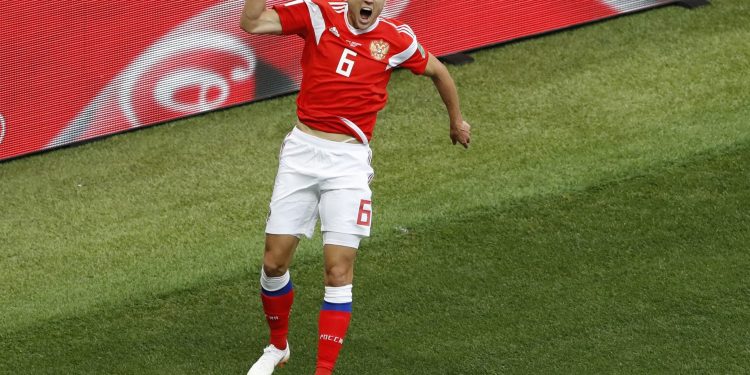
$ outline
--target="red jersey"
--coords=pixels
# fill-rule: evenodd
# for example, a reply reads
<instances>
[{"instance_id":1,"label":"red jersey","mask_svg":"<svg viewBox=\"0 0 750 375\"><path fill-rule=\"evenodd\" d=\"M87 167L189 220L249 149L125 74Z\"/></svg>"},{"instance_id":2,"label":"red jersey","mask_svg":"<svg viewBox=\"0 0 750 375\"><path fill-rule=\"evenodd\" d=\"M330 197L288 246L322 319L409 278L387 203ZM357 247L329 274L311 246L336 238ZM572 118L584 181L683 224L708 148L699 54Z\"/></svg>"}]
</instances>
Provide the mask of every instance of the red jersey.
<instances>
[{"instance_id":1,"label":"red jersey","mask_svg":"<svg viewBox=\"0 0 750 375\"><path fill-rule=\"evenodd\" d=\"M409 26L393 19L379 17L368 29L359 30L351 26L347 16L348 2L331 2L319 0L297 0L273 7L279 15L283 34L296 34L305 39L302 61L303 78L297 101L297 114L300 121L314 129L327 132L353 135L366 144L371 137L378 112L385 106L388 96L386 87L394 68L403 67L421 75L427 66L428 56Z\"/></svg>"}]
</instances>

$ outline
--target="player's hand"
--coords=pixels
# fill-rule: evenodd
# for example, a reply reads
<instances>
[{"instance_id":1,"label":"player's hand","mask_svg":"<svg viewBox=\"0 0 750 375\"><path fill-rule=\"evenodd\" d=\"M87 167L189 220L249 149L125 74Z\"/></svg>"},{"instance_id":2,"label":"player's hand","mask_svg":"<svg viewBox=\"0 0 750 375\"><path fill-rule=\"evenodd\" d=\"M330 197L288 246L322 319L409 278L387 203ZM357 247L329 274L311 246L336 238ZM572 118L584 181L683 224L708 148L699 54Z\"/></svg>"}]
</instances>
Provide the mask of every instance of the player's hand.
<instances>
[{"instance_id":1,"label":"player's hand","mask_svg":"<svg viewBox=\"0 0 750 375\"><path fill-rule=\"evenodd\" d=\"M450 137L454 146L459 143L468 149L469 145L471 136L471 127L466 121L462 121L462 124L455 126L451 125L450 133Z\"/></svg>"}]
</instances>

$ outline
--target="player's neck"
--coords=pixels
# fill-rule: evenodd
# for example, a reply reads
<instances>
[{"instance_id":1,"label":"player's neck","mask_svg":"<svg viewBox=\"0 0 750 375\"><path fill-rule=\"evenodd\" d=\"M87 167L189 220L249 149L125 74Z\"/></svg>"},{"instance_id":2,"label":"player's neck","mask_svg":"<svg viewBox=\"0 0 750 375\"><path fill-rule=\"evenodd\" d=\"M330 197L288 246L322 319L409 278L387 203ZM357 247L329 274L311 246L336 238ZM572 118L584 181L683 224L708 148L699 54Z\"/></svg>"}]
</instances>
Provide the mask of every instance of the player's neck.
<instances>
[{"instance_id":1,"label":"player's neck","mask_svg":"<svg viewBox=\"0 0 750 375\"><path fill-rule=\"evenodd\" d=\"M359 25L355 15L349 11L348 11L345 17L346 22L349 29L353 34L358 35L364 34L374 30L377 25L379 21L377 17L369 24L358 28Z\"/></svg>"}]
</instances>

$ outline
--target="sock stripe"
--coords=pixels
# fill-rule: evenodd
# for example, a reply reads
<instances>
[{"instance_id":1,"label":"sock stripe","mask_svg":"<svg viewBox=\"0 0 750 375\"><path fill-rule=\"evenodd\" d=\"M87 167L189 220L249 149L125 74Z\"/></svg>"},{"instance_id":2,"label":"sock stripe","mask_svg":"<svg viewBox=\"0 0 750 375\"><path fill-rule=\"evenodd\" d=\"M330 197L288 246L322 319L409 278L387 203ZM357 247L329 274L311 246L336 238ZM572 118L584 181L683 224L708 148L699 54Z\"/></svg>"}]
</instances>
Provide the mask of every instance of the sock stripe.
<instances>
[{"instance_id":1,"label":"sock stripe","mask_svg":"<svg viewBox=\"0 0 750 375\"><path fill-rule=\"evenodd\" d=\"M332 303L324 301L321 310L326 311L336 311L347 312L351 313L352 311L352 302L344 303Z\"/></svg>"},{"instance_id":2,"label":"sock stripe","mask_svg":"<svg viewBox=\"0 0 750 375\"><path fill-rule=\"evenodd\" d=\"M293 290L293 285L291 281L291 279L285 286L278 290L274 291L269 291L261 287L261 291L265 296L272 297L276 297L285 295L289 293Z\"/></svg>"}]
</instances>

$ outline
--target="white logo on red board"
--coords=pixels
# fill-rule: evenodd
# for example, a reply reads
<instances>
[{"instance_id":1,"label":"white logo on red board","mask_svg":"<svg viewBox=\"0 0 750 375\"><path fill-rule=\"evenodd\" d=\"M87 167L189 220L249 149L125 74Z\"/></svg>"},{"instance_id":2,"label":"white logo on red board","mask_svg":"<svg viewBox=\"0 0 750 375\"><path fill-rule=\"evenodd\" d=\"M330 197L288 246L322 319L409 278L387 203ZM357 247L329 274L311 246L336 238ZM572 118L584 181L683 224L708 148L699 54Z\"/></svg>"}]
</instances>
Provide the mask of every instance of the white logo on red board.
<instances>
[{"instance_id":1,"label":"white logo on red board","mask_svg":"<svg viewBox=\"0 0 750 375\"><path fill-rule=\"evenodd\" d=\"M0 145L3 141L5 136L6 128L6 122L4 117L1 113L0 115Z\"/></svg>"},{"instance_id":2,"label":"white logo on red board","mask_svg":"<svg viewBox=\"0 0 750 375\"><path fill-rule=\"evenodd\" d=\"M253 91L253 78L257 63L256 55L245 39L246 35L235 24L236 15L241 13L244 1L232 0L204 9L201 13L178 26L164 35L133 60L129 65L109 82L104 88L49 144L53 145L69 143L94 136L125 130L243 102L251 99ZM270 3L284 3L279 0L274 0Z\"/></svg>"},{"instance_id":3,"label":"white logo on red board","mask_svg":"<svg viewBox=\"0 0 750 375\"><path fill-rule=\"evenodd\" d=\"M119 104L132 128L148 123L139 119L148 111L158 110L159 107L175 113L186 114L201 112L218 108L225 103L231 92L231 84L246 80L254 74L256 62L255 57L249 46L236 36L216 30L196 30L191 26L189 31L183 31L179 28L161 39L135 60L121 75L120 83L117 91ZM228 59L233 55L238 60L234 68L210 66L209 62L221 59ZM145 97L145 102L137 103L135 99ZM141 95L135 95L136 90L145 90Z\"/></svg>"}]
</instances>

